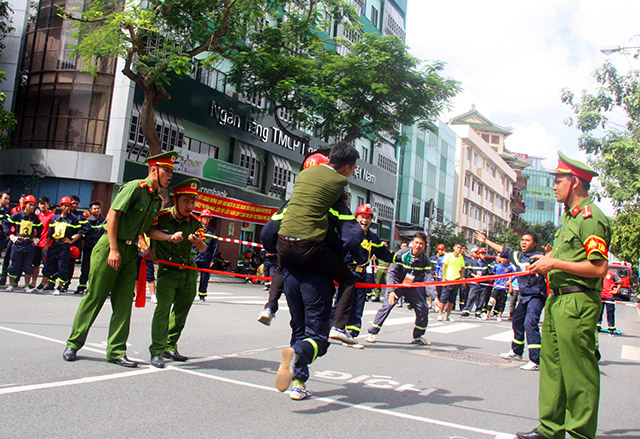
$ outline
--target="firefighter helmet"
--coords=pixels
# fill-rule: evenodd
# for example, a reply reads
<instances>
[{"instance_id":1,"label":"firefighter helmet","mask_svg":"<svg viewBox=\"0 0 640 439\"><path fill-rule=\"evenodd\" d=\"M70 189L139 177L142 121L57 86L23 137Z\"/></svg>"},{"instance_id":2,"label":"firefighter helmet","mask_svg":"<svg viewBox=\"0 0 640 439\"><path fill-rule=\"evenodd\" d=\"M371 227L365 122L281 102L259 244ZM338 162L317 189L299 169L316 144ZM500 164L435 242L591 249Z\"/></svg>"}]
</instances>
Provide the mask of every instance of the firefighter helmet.
<instances>
[{"instance_id":1,"label":"firefighter helmet","mask_svg":"<svg viewBox=\"0 0 640 439\"><path fill-rule=\"evenodd\" d=\"M330 163L328 157L323 154L319 153L316 153L311 155L304 161L303 166L303 170L316 165L322 164L326 164Z\"/></svg>"},{"instance_id":2,"label":"firefighter helmet","mask_svg":"<svg viewBox=\"0 0 640 439\"><path fill-rule=\"evenodd\" d=\"M371 205L367 203L368 204L363 204L358 207L355 214L356 216L361 215L369 215L373 217L374 215L373 209L372 209Z\"/></svg>"}]
</instances>

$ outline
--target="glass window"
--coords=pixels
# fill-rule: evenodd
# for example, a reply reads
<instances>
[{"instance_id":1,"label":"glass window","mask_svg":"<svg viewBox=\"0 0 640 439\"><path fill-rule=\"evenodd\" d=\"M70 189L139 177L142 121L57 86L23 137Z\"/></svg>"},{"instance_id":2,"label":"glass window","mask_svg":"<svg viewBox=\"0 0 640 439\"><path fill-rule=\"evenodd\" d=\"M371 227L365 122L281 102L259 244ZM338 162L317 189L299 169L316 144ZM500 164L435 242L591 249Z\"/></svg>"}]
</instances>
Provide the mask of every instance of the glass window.
<instances>
[{"instance_id":1,"label":"glass window","mask_svg":"<svg viewBox=\"0 0 640 439\"><path fill-rule=\"evenodd\" d=\"M500 142L500 137L497 135L491 135L491 144L498 145Z\"/></svg>"}]
</instances>

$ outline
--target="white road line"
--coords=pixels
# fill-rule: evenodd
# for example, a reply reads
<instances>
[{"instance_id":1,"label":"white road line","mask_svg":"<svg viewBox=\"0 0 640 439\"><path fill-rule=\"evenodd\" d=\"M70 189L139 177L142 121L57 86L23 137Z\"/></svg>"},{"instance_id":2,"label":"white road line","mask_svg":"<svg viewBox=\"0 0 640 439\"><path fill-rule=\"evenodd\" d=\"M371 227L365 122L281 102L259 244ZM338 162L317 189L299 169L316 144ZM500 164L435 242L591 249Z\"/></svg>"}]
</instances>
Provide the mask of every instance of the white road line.
<instances>
[{"instance_id":1,"label":"white road line","mask_svg":"<svg viewBox=\"0 0 640 439\"><path fill-rule=\"evenodd\" d=\"M515 437L514 435L455 423L398 412L391 410L372 407L360 404L355 404L340 400L330 398L314 396L313 399L331 404L338 405L355 409L394 417L403 419L412 420L428 424L439 425L445 427L492 436L496 439L510 439ZM179 368L175 368L174 370L184 373L193 375L217 381L256 389L269 391L275 393L280 393L276 388L247 382L203 373L191 370Z\"/></svg>"},{"instance_id":2,"label":"white road line","mask_svg":"<svg viewBox=\"0 0 640 439\"><path fill-rule=\"evenodd\" d=\"M0 330L4 330L5 331L28 336L39 339L52 342L63 345L66 345L66 341L63 341L44 336L28 332L0 326ZM86 346L82 348L92 352L104 354L105 350L97 349Z\"/></svg>"},{"instance_id":3,"label":"white road line","mask_svg":"<svg viewBox=\"0 0 640 439\"><path fill-rule=\"evenodd\" d=\"M385 320L384 324L382 325L387 326L394 326L401 325L409 323L414 323L415 321L415 315L410 317L394 318Z\"/></svg>"},{"instance_id":4,"label":"white road line","mask_svg":"<svg viewBox=\"0 0 640 439\"><path fill-rule=\"evenodd\" d=\"M215 303L236 304L245 304L260 305L264 305L266 300L267 299L259 300L230 300L227 298L222 298L220 299L211 301L211 303Z\"/></svg>"},{"instance_id":5,"label":"white road line","mask_svg":"<svg viewBox=\"0 0 640 439\"><path fill-rule=\"evenodd\" d=\"M449 334L474 328L479 326L478 324L466 323L455 323L451 324L445 324L430 331L430 332L435 333Z\"/></svg>"},{"instance_id":6,"label":"white road line","mask_svg":"<svg viewBox=\"0 0 640 439\"><path fill-rule=\"evenodd\" d=\"M268 297L264 296L234 296L232 297L227 296L223 297L215 297L212 299L217 300L226 300L245 299L263 299L263 301Z\"/></svg>"},{"instance_id":7,"label":"white road line","mask_svg":"<svg viewBox=\"0 0 640 439\"><path fill-rule=\"evenodd\" d=\"M373 315L377 314L378 311L376 310L366 310L363 312L363 316L369 315Z\"/></svg>"},{"instance_id":8,"label":"white road line","mask_svg":"<svg viewBox=\"0 0 640 439\"><path fill-rule=\"evenodd\" d=\"M70 380L19 386L0 389L0 395L10 394L36 390L55 388L74 385L91 383L123 378L159 372L164 369L150 368L142 368L132 371L106 375L96 376Z\"/></svg>"},{"instance_id":9,"label":"white road line","mask_svg":"<svg viewBox=\"0 0 640 439\"><path fill-rule=\"evenodd\" d=\"M621 359L636 361L640 361L640 347L628 345L622 345L621 354Z\"/></svg>"},{"instance_id":10,"label":"white road line","mask_svg":"<svg viewBox=\"0 0 640 439\"><path fill-rule=\"evenodd\" d=\"M495 334L490 336L484 337L485 340L488 340L502 342L510 342L513 338L513 332L514 331L510 330L506 331Z\"/></svg>"}]
</instances>

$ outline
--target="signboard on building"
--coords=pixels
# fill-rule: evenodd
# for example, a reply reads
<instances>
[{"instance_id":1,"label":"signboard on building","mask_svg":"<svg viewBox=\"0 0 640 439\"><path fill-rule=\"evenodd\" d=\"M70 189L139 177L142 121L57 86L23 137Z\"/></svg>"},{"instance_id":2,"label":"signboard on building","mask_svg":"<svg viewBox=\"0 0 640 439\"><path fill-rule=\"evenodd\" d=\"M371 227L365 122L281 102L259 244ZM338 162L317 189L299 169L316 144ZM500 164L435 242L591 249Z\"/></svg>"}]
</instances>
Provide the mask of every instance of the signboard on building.
<instances>
[{"instance_id":1,"label":"signboard on building","mask_svg":"<svg viewBox=\"0 0 640 439\"><path fill-rule=\"evenodd\" d=\"M246 188L248 182L249 170L240 166L213 158L182 148L175 148L179 155L175 165L175 171L183 173L197 177L201 177L242 188Z\"/></svg>"}]
</instances>

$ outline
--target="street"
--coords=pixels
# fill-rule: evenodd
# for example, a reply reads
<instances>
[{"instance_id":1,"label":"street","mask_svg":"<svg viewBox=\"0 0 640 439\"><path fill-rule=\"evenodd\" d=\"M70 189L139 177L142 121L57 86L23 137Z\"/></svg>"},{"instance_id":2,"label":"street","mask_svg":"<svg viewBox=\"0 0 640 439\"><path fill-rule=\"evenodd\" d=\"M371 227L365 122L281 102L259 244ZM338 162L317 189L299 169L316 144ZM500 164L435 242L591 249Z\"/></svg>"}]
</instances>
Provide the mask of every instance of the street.
<instances>
[{"instance_id":1,"label":"street","mask_svg":"<svg viewBox=\"0 0 640 439\"><path fill-rule=\"evenodd\" d=\"M523 362L507 362L498 355L508 351L512 335L509 321L462 319L454 312L455 322L437 322L432 312L426 335L432 346L410 345L414 313L407 309L394 309L374 344L366 344L361 351L333 343L327 354L311 365L312 376L306 386L315 394L304 401L294 401L274 388L274 378L280 359L280 351L289 341L288 313L284 297L276 319L269 328L255 321L268 294L262 287L237 281L211 283L206 303L194 303L179 345L180 352L191 359L185 363L168 363L166 370L149 367L150 323L154 307L148 300L144 308L133 308L128 357L145 363L136 369L126 369L104 361L110 305L107 301L75 363L65 363L61 356L81 295L54 296L0 291L0 344L3 354L0 388L0 438L61 437L265 437L333 437L510 438L518 431L529 431L537 425L538 373L519 370ZM638 400L640 355L640 310L631 306L616 307L617 325L623 336L600 335L602 384L598 438L640 438ZM365 332L380 304L367 302L363 324Z\"/></svg>"}]
</instances>

